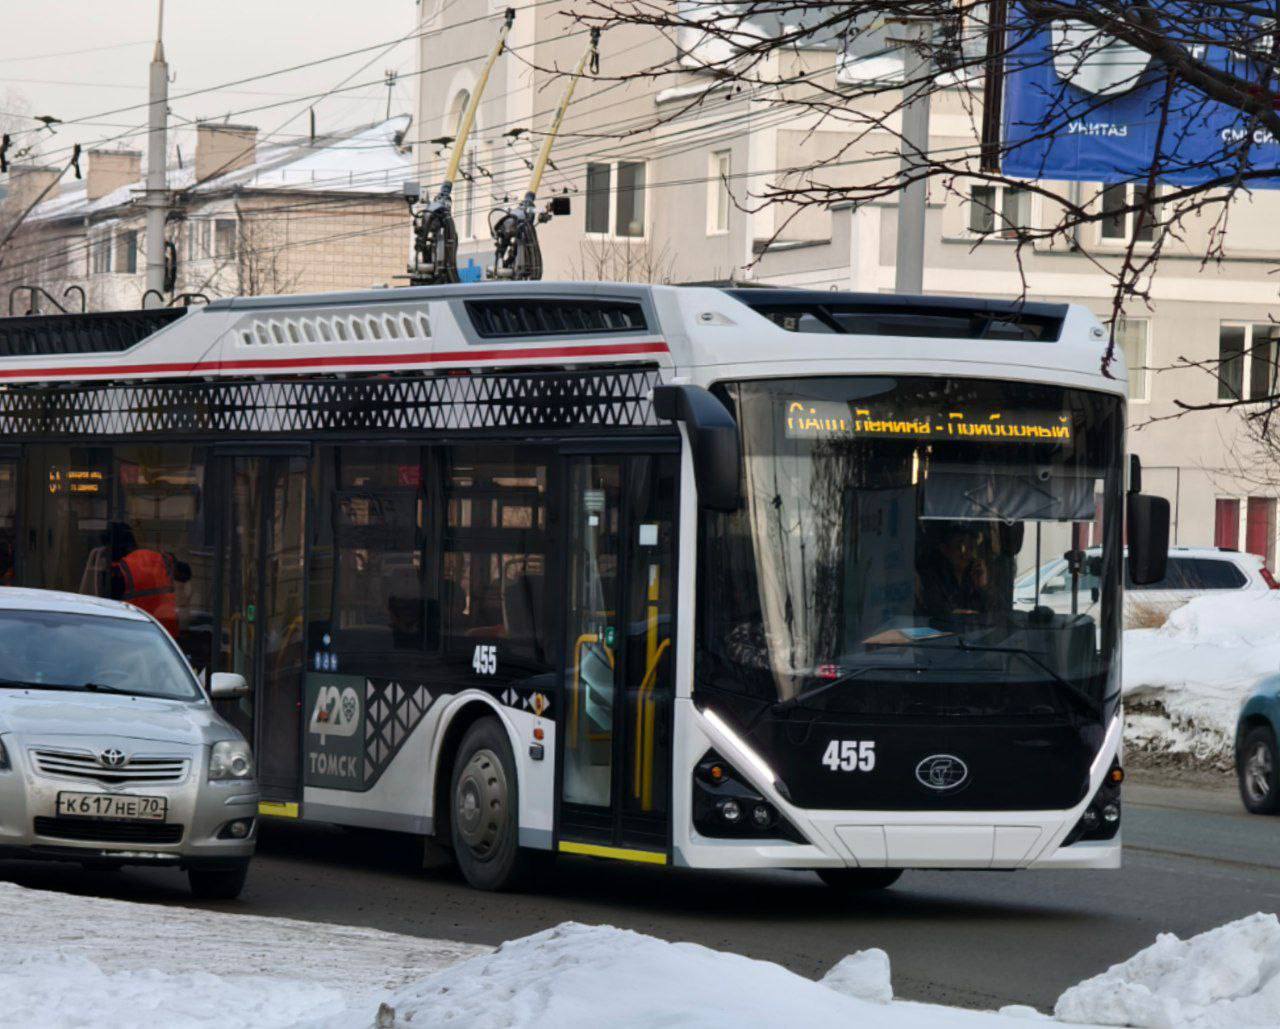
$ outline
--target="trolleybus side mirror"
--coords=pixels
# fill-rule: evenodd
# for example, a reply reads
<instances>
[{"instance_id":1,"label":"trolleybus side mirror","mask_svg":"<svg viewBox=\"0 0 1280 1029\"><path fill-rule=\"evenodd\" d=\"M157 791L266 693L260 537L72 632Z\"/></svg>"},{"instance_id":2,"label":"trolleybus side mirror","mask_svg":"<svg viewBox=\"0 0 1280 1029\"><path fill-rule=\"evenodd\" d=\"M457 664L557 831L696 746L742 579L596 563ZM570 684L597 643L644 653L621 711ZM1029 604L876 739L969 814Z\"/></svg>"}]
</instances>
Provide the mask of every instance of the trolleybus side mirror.
<instances>
[{"instance_id":1,"label":"trolleybus side mirror","mask_svg":"<svg viewBox=\"0 0 1280 1029\"><path fill-rule=\"evenodd\" d=\"M704 388L692 385L661 385L654 388L653 403L655 414L661 419L683 422L687 428L700 506L729 513L740 506L740 480L741 458L738 428L732 416L721 401Z\"/></svg>"},{"instance_id":2,"label":"trolleybus side mirror","mask_svg":"<svg viewBox=\"0 0 1280 1029\"><path fill-rule=\"evenodd\" d=\"M1166 498L1130 492L1127 498L1126 513L1128 544L1128 563L1129 577L1134 585L1150 585L1165 579L1169 543L1170 521L1170 504Z\"/></svg>"},{"instance_id":3,"label":"trolleybus side mirror","mask_svg":"<svg viewBox=\"0 0 1280 1029\"><path fill-rule=\"evenodd\" d=\"M250 692L245 677L237 673L217 672L212 675L210 681L210 696L214 699L229 699L244 696Z\"/></svg>"},{"instance_id":4,"label":"trolleybus side mirror","mask_svg":"<svg viewBox=\"0 0 1280 1029\"><path fill-rule=\"evenodd\" d=\"M551 198L547 209L552 216L565 216L571 214L571 198L567 196L558 195Z\"/></svg>"}]
</instances>

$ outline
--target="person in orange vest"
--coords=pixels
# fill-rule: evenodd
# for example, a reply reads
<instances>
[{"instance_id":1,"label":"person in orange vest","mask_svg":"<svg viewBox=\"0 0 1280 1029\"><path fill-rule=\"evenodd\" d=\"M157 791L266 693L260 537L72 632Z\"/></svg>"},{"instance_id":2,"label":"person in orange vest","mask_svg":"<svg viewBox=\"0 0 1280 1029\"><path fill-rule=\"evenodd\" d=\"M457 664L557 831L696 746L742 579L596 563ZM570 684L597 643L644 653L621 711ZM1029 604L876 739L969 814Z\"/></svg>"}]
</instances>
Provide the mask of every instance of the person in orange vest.
<instances>
[{"instance_id":1,"label":"person in orange vest","mask_svg":"<svg viewBox=\"0 0 1280 1029\"><path fill-rule=\"evenodd\" d=\"M171 554L139 547L130 527L124 523L112 523L107 530L111 552L111 593L113 598L125 601L152 615L176 641L180 628L175 583L190 581L191 567Z\"/></svg>"}]
</instances>

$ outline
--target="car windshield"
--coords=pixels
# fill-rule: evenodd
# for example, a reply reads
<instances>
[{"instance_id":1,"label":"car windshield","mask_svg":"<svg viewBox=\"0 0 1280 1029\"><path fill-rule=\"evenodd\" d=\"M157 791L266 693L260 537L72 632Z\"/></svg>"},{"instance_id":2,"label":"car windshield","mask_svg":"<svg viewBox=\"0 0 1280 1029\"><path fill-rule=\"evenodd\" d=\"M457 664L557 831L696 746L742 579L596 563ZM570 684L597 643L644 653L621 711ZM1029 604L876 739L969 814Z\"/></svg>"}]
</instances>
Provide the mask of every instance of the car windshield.
<instances>
[{"instance_id":1,"label":"car windshield","mask_svg":"<svg viewBox=\"0 0 1280 1029\"><path fill-rule=\"evenodd\" d=\"M114 693L195 701L201 695L188 668L164 631L150 621L43 611L0 610L0 688L70 689L76 691Z\"/></svg>"},{"instance_id":2,"label":"car windshield","mask_svg":"<svg viewBox=\"0 0 1280 1029\"><path fill-rule=\"evenodd\" d=\"M743 382L723 390L741 428L744 504L735 514L703 513L698 687L745 693L775 703L877 714L1101 715L1114 698L1114 656L1118 642L1122 408L1119 398L1057 387L966 379L870 377ZM1037 591L1036 571L1053 574Z\"/></svg>"}]
</instances>

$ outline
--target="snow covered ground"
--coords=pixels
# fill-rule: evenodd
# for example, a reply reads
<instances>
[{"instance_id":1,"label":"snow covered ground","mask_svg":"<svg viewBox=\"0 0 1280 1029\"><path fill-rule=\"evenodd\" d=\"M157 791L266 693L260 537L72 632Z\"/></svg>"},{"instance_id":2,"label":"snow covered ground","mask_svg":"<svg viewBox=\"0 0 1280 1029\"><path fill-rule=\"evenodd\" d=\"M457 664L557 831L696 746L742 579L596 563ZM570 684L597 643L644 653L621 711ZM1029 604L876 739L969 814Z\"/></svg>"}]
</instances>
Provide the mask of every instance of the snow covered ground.
<instances>
[{"instance_id":1,"label":"snow covered ground","mask_svg":"<svg viewBox=\"0 0 1280 1029\"><path fill-rule=\"evenodd\" d=\"M83 1027L286 1027L382 1029L616 1026L635 1027L873 1026L888 1029L1014 1029L1051 1017L1023 1007L979 1012L894 1000L889 956L876 949L845 957L818 983L771 963L608 927L567 923L494 949L353 928L37 892L0 882L5 933L0 934L0 1026ZM1212 1029L1280 1025L1280 920L1261 913L1185 941L1165 935L1135 957L1067 991L1056 1005L1057 1024L1138 1026L1150 1029Z\"/></svg>"},{"instance_id":2,"label":"snow covered ground","mask_svg":"<svg viewBox=\"0 0 1280 1029\"><path fill-rule=\"evenodd\" d=\"M1280 674L1280 593L1269 591L1232 597L1210 596L1198 598L1173 612L1163 626L1153 629L1131 629L1124 633L1123 674L1127 716L1126 744L1151 752L1184 755L1225 768L1231 765L1235 723L1241 704L1264 676Z\"/></svg>"},{"instance_id":3,"label":"snow covered ground","mask_svg":"<svg viewBox=\"0 0 1280 1029\"><path fill-rule=\"evenodd\" d=\"M0 1025L8 1027L133 1027L145 1025L179 1029L209 1026L279 1027L314 1024L360 1007L369 1015L333 1024L370 1025L380 998L410 982L486 950L480 947L324 924L133 903L32 890L0 882Z\"/></svg>"}]
</instances>

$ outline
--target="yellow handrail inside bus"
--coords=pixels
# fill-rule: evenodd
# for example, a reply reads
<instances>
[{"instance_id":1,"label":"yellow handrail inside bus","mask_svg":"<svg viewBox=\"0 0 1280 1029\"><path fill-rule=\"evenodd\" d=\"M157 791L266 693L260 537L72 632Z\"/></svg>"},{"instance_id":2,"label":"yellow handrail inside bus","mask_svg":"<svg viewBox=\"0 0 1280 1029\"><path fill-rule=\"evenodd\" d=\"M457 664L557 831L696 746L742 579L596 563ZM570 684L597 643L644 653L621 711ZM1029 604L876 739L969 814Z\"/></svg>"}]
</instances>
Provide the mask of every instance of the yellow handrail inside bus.
<instances>
[{"instance_id":1,"label":"yellow handrail inside bus","mask_svg":"<svg viewBox=\"0 0 1280 1029\"><path fill-rule=\"evenodd\" d=\"M670 637L661 641L648 665L645 675L637 692L636 709L635 751L633 774L633 796L641 801L641 810L652 810L652 781L656 718L656 702L653 697L661 659L671 643Z\"/></svg>"}]
</instances>

